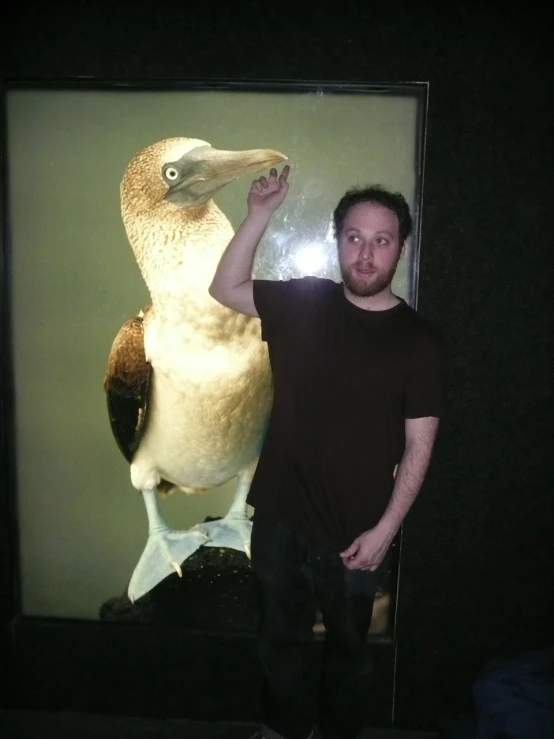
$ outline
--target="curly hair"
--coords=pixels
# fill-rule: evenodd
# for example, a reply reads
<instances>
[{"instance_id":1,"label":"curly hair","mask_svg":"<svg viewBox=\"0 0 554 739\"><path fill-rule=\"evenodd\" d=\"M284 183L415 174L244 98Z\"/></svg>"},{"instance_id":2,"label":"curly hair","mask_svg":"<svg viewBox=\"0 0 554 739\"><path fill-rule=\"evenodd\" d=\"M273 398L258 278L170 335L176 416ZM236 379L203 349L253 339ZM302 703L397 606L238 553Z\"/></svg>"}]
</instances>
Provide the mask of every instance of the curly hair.
<instances>
[{"instance_id":1,"label":"curly hair","mask_svg":"<svg viewBox=\"0 0 554 739\"><path fill-rule=\"evenodd\" d=\"M389 191L379 185L374 185L363 188L356 187L347 191L340 200L333 213L333 218L335 238L339 238L343 228L345 218L350 208L360 203L376 203L387 208L396 214L399 224L399 236L400 244L403 244L410 235L412 230L412 219L409 207L402 194Z\"/></svg>"}]
</instances>

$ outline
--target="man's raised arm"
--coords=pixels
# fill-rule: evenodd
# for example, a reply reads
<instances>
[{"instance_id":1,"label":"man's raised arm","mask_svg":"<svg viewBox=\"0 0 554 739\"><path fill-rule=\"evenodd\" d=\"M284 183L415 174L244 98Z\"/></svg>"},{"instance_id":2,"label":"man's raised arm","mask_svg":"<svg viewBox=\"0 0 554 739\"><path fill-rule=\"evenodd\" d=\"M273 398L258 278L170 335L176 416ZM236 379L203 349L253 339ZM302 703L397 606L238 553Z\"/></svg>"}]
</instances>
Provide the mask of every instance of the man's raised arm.
<instances>
[{"instance_id":1,"label":"man's raised arm","mask_svg":"<svg viewBox=\"0 0 554 739\"><path fill-rule=\"evenodd\" d=\"M290 168L287 164L279 177L276 169L271 169L268 178L261 177L252 183L247 200L248 212L247 216L231 240L222 256L209 289L209 294L220 303L239 312L253 316L258 316L253 297L252 269L256 250L273 214L285 199L288 189L288 176Z\"/></svg>"}]
</instances>

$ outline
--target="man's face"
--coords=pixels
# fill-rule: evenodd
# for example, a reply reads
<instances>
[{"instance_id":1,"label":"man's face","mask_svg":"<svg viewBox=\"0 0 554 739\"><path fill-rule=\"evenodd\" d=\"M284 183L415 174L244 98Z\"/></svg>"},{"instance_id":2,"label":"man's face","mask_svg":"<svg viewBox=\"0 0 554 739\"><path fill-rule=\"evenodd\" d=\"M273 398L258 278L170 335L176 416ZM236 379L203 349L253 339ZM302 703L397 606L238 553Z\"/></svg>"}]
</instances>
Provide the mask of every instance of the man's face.
<instances>
[{"instance_id":1,"label":"man's face","mask_svg":"<svg viewBox=\"0 0 554 739\"><path fill-rule=\"evenodd\" d=\"M342 231L338 241L339 262L343 280L348 290L353 294L360 297L368 297L376 295L390 285L403 250L399 241L399 225L397 215L387 208L376 203L366 202L351 207L346 215Z\"/></svg>"}]
</instances>

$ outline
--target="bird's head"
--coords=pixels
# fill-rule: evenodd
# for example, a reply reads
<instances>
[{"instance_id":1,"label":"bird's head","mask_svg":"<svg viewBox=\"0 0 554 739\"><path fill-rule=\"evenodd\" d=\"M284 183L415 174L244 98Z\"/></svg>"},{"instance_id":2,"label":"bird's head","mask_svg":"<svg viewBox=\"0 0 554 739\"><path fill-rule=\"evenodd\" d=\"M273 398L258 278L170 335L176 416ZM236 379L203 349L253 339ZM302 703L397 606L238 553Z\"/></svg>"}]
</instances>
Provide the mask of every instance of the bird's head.
<instances>
[{"instance_id":1,"label":"bird's head","mask_svg":"<svg viewBox=\"0 0 554 739\"><path fill-rule=\"evenodd\" d=\"M216 192L227 184L245 174L260 171L287 159L281 152L269 149L257 149L241 151L226 151L216 149L203 140L186 138L172 138L157 142L139 151L128 164L121 182L121 196L124 209L130 208L135 214L151 211L163 203L170 203L182 208L196 207L206 203Z\"/></svg>"}]
</instances>

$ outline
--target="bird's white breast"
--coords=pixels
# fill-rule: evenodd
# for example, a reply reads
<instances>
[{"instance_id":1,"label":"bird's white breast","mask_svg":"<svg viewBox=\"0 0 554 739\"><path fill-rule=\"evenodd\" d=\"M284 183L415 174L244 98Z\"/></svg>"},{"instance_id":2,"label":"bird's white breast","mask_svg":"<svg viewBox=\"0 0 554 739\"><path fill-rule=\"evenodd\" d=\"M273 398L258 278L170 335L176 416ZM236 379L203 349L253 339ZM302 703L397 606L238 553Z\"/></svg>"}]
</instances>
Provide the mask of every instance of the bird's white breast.
<instances>
[{"instance_id":1,"label":"bird's white breast","mask_svg":"<svg viewBox=\"0 0 554 739\"><path fill-rule=\"evenodd\" d=\"M212 487L228 480L258 455L272 400L272 384L266 345L260 340L259 321L230 313L227 326L208 312L199 313L195 308L191 313L197 318L175 323L165 310L163 318L152 316L145 324L145 348L147 357L153 367L153 383L145 433L132 465L133 484L140 488L162 477L185 489L199 489ZM235 321L240 322L241 332L236 331Z\"/></svg>"}]
</instances>

